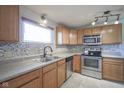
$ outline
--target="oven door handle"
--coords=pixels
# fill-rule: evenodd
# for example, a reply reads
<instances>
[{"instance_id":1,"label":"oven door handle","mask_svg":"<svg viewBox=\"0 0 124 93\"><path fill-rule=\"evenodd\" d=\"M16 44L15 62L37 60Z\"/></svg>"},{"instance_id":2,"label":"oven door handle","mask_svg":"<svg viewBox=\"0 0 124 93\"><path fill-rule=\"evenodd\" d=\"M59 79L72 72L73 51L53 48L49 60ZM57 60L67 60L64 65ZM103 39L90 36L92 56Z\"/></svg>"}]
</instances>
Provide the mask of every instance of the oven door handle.
<instances>
[{"instance_id":1,"label":"oven door handle","mask_svg":"<svg viewBox=\"0 0 124 93\"><path fill-rule=\"evenodd\" d=\"M82 56L83 58L92 59L102 59L102 57L92 57L86 56Z\"/></svg>"}]
</instances>

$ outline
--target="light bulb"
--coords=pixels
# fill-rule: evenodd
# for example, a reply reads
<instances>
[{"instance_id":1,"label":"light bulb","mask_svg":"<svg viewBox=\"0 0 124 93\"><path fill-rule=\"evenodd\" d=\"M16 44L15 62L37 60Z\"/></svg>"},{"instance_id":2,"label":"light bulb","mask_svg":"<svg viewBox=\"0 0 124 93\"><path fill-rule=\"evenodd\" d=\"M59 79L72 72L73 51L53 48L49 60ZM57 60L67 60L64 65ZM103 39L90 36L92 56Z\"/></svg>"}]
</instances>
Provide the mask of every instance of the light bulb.
<instances>
[{"instance_id":1,"label":"light bulb","mask_svg":"<svg viewBox=\"0 0 124 93\"><path fill-rule=\"evenodd\" d=\"M45 18L43 21L44 24L47 24L47 20Z\"/></svg>"},{"instance_id":2,"label":"light bulb","mask_svg":"<svg viewBox=\"0 0 124 93\"><path fill-rule=\"evenodd\" d=\"M113 23L115 24L119 24L119 21L117 20Z\"/></svg>"},{"instance_id":3,"label":"light bulb","mask_svg":"<svg viewBox=\"0 0 124 93\"><path fill-rule=\"evenodd\" d=\"M107 22L104 22L104 25L107 25Z\"/></svg>"},{"instance_id":4,"label":"light bulb","mask_svg":"<svg viewBox=\"0 0 124 93\"><path fill-rule=\"evenodd\" d=\"M95 24L95 22L92 22L93 27Z\"/></svg>"}]
</instances>

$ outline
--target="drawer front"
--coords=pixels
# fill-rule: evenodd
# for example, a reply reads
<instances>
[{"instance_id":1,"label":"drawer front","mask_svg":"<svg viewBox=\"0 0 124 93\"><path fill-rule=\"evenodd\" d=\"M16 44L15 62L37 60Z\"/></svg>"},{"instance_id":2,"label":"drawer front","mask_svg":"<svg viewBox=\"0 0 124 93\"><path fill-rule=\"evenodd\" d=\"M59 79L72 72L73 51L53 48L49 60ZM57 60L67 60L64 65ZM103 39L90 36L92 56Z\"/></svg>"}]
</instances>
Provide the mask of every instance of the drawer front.
<instances>
[{"instance_id":1,"label":"drawer front","mask_svg":"<svg viewBox=\"0 0 124 93\"><path fill-rule=\"evenodd\" d=\"M65 64L65 60L61 60L58 62L58 66L62 66L60 65Z\"/></svg>"},{"instance_id":2,"label":"drawer front","mask_svg":"<svg viewBox=\"0 0 124 93\"><path fill-rule=\"evenodd\" d=\"M43 67L43 73L45 73L57 67L57 65L58 64L54 63L52 64L51 64L45 67Z\"/></svg>"},{"instance_id":3,"label":"drawer front","mask_svg":"<svg viewBox=\"0 0 124 93\"><path fill-rule=\"evenodd\" d=\"M107 61L116 62L124 62L124 59L111 58L103 58L103 61Z\"/></svg>"},{"instance_id":4,"label":"drawer front","mask_svg":"<svg viewBox=\"0 0 124 93\"><path fill-rule=\"evenodd\" d=\"M35 71L28 73L24 75L18 77L14 79L4 82L3 82L3 86L4 84L5 83L6 84L7 82L7 86L4 86L2 87L9 87L16 88L21 86L34 79L39 77L39 70L35 70Z\"/></svg>"},{"instance_id":5,"label":"drawer front","mask_svg":"<svg viewBox=\"0 0 124 93\"><path fill-rule=\"evenodd\" d=\"M39 88L40 87L39 80L40 82L39 78L37 78L24 85L19 88Z\"/></svg>"}]
</instances>

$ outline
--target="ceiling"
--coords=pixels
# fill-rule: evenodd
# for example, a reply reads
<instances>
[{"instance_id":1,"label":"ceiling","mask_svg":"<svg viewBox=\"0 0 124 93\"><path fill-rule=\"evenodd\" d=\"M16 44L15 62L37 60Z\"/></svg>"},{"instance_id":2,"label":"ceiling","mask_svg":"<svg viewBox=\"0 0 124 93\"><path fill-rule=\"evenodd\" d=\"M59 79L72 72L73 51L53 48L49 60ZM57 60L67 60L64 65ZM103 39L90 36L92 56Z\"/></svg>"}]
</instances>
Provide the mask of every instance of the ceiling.
<instances>
[{"instance_id":1,"label":"ceiling","mask_svg":"<svg viewBox=\"0 0 124 93\"><path fill-rule=\"evenodd\" d=\"M124 18L124 5L27 5L26 7L30 9L35 12L36 12L41 15L45 14L46 16L47 14L48 19L56 23L61 24L62 24L66 25L70 27L77 27L89 25L94 19L94 17L103 15L103 12L109 10L110 10L112 14L119 13L121 14L121 19ZM108 19L111 20L115 20L116 18L112 17L114 18Z\"/></svg>"}]
</instances>

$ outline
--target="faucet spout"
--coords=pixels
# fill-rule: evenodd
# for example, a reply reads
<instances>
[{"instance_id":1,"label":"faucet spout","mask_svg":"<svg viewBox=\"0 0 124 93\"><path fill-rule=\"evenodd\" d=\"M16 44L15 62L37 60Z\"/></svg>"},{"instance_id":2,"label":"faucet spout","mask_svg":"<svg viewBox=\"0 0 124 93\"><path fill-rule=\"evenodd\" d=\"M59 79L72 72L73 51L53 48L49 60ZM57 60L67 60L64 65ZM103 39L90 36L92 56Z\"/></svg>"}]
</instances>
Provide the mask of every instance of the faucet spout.
<instances>
[{"instance_id":1,"label":"faucet spout","mask_svg":"<svg viewBox=\"0 0 124 93\"><path fill-rule=\"evenodd\" d=\"M51 52L53 52L53 50L51 46L47 46L45 47L44 48L44 52L43 57L46 57L47 53L46 52L46 48L50 48Z\"/></svg>"}]
</instances>

